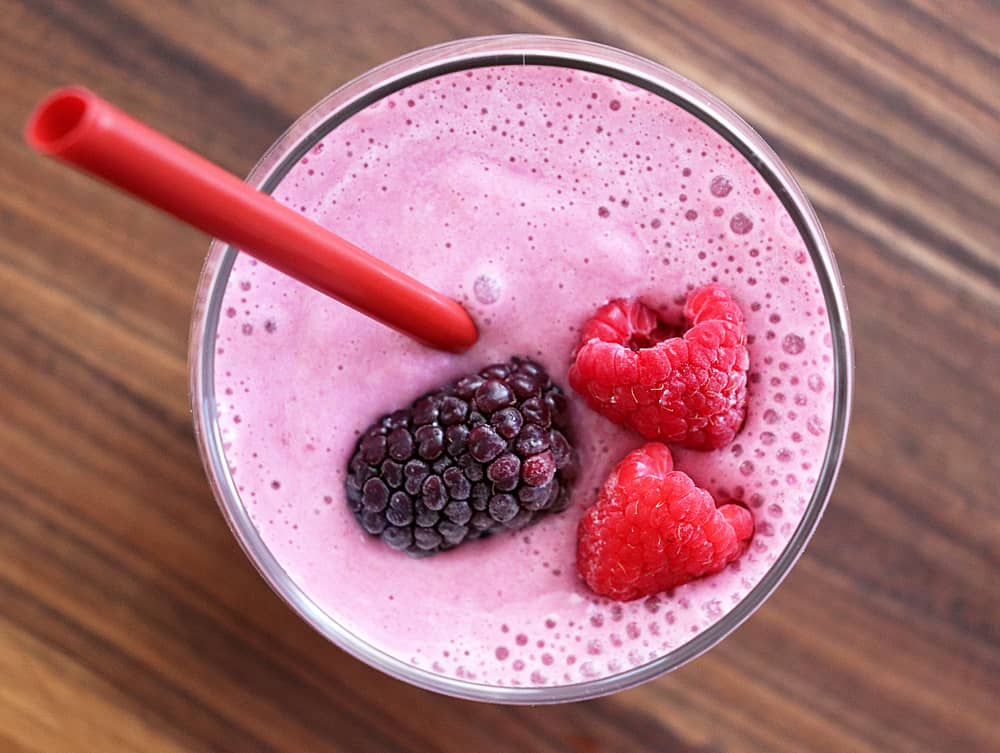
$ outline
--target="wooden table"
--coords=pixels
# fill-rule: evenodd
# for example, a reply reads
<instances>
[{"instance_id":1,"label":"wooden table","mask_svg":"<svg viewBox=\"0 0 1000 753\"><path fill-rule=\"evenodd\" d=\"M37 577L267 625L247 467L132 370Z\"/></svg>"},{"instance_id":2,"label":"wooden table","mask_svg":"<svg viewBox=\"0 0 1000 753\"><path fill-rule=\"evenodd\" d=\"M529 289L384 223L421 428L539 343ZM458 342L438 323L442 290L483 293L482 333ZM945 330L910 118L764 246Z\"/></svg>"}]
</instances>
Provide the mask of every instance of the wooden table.
<instances>
[{"instance_id":1,"label":"wooden table","mask_svg":"<svg viewBox=\"0 0 1000 753\"><path fill-rule=\"evenodd\" d=\"M939 0L656 2L652 0L514 0L504 3L422 0L151 2L144 0L0 0L0 682L0 752L217 751L413 751L626 753L638 751L991 753L1000 750L1000 507L997 452L1000 415L1000 9L992 3ZM845 466L828 511L807 554L767 605L714 651L670 676L607 699L558 707L509 708L449 700L393 681L327 644L270 592L237 547L212 499L193 442L187 398L186 342L191 299L208 239L97 184L27 152L18 133L31 104L58 83L81 81L241 175L299 113L335 86L399 53L450 38L518 30L592 38L662 61L718 94L758 128L796 173L814 202L838 256L854 320L858 387Z\"/></svg>"}]
</instances>

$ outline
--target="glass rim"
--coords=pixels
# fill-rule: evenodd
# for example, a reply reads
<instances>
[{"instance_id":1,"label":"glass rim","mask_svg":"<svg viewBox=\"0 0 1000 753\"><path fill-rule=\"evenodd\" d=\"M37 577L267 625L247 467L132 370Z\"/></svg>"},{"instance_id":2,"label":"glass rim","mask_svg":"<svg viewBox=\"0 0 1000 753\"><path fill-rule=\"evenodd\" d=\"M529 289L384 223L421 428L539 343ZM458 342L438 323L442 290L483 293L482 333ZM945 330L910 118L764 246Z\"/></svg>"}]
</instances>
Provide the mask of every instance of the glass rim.
<instances>
[{"instance_id":1,"label":"glass rim","mask_svg":"<svg viewBox=\"0 0 1000 753\"><path fill-rule=\"evenodd\" d=\"M330 93L299 118L264 154L246 181L270 194L292 167L321 139L351 116L390 93L427 79L471 68L506 65L549 65L598 73L646 89L678 105L706 123L747 158L786 208L807 248L820 283L830 325L834 363L834 395L828 443L815 487L801 520L782 551L758 583L726 615L688 641L653 661L609 676L568 684L536 687L488 685L438 674L405 662L365 642L321 609L290 577L265 545L241 500L230 473L215 412L214 372L215 338L223 297L238 250L217 240L213 241L201 274L192 317L189 346L191 404L197 443L210 485L229 528L265 581L300 617L338 647L382 672L422 688L464 699L513 704L542 704L584 700L627 689L673 670L703 654L736 629L771 595L804 551L828 502L843 456L853 388L853 360L849 321L842 283L829 245L814 211L796 181L761 137L725 104L690 81L659 64L616 48L577 39L527 34L466 38L418 50L376 67Z\"/></svg>"}]
</instances>

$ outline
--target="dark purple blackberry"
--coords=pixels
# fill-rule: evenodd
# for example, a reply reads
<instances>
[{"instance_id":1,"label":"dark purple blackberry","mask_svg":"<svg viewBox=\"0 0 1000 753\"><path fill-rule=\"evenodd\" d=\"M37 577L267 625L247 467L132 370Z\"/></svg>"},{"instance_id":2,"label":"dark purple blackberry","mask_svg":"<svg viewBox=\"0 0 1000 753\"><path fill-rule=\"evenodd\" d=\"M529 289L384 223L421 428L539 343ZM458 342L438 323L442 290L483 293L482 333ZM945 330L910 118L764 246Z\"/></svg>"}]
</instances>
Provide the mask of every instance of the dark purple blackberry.
<instances>
[{"instance_id":1,"label":"dark purple blackberry","mask_svg":"<svg viewBox=\"0 0 1000 753\"><path fill-rule=\"evenodd\" d=\"M543 367L530 360L515 357L505 364L494 364L418 399L408 408L383 416L363 433L348 464L346 501L363 529L392 547L415 556L425 556L501 530L523 528L547 513L565 510L577 463L568 435L567 403L561 388L551 381Z\"/></svg>"}]
</instances>

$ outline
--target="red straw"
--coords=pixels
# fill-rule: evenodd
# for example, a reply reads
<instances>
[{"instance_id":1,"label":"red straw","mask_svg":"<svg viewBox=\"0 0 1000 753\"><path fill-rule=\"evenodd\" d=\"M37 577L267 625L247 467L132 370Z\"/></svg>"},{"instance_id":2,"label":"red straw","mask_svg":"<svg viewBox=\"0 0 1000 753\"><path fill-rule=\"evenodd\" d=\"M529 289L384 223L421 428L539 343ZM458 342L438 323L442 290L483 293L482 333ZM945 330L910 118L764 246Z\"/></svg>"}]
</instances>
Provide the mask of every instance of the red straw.
<instances>
[{"instance_id":1,"label":"red straw","mask_svg":"<svg viewBox=\"0 0 1000 753\"><path fill-rule=\"evenodd\" d=\"M53 92L37 106L26 125L25 139L37 151L58 158L104 180L227 243L237 247L286 274L391 327L436 348L460 352L475 343L478 330L462 306L289 209L215 165L140 122L83 87L68 87Z\"/></svg>"}]
</instances>

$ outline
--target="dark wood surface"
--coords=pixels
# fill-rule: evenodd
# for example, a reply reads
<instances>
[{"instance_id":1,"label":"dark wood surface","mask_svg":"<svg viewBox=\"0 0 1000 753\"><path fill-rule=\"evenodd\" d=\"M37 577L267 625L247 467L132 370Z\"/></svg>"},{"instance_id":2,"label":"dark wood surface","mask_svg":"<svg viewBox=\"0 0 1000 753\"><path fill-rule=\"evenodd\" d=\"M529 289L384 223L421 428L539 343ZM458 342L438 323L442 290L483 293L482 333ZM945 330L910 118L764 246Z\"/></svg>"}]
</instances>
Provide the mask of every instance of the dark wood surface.
<instances>
[{"instance_id":1,"label":"dark wood surface","mask_svg":"<svg viewBox=\"0 0 1000 753\"><path fill-rule=\"evenodd\" d=\"M1000 6L990 2L919 0L657 2L653 0L518 0L496 3L435 0L151 2L146 0L0 1L0 752L207 751L413 751L630 753L634 751L900 753L993 753L1000 750L1000 440ZM191 299L208 239L97 184L27 152L18 131L33 102L57 83L82 82L241 175L298 114L338 84L397 54L450 38L507 31L532 31L591 38L660 60L720 95L762 132L798 176L821 214L846 282L856 338L857 392L845 466L828 511L805 557L766 606L718 648L672 675L610 698L558 707L509 708L449 700L388 679L325 643L271 593L239 550L212 501L192 438L187 398L186 340Z\"/></svg>"}]
</instances>

